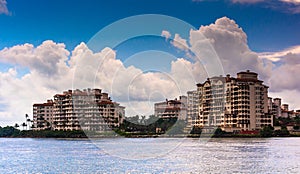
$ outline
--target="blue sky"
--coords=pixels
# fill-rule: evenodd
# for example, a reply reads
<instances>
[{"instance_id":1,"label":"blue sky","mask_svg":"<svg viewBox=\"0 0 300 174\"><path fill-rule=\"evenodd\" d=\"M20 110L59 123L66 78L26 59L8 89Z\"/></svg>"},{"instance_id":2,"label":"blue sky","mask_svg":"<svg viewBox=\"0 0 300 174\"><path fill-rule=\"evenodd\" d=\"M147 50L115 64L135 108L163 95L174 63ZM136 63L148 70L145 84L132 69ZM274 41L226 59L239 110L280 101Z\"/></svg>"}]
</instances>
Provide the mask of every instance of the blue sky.
<instances>
[{"instance_id":1,"label":"blue sky","mask_svg":"<svg viewBox=\"0 0 300 174\"><path fill-rule=\"evenodd\" d=\"M86 42L98 31L105 26L115 21L129 16L141 14L161 14L173 16L188 22L197 28L212 23L218 18L225 16L235 20L243 29L247 34L250 48L255 51L275 51L284 49L290 46L299 44L300 40L300 32L298 32L300 25L300 15L282 9L272 8L266 3L234 3L230 1L221 1L215 0L211 1L173 0L113 0L107 1L89 0L85 1L81 0L74 0L70 1L62 0L40 1L38 0L18 1L8 0L6 5L11 15L0 14L0 49L18 44L31 43L38 46L42 41L50 39L59 42L65 43L68 49L71 50L82 41ZM285 7L280 4L274 2L275 5Z\"/></svg>"},{"instance_id":2,"label":"blue sky","mask_svg":"<svg viewBox=\"0 0 300 174\"><path fill-rule=\"evenodd\" d=\"M260 77L269 87L269 94L273 97L281 97L284 103L289 103L292 109L300 109L300 80L294 79L295 74L300 74L300 0L150 0L71 0L26 0L0 0L0 125L11 124L22 121L24 113L32 113L32 103L44 101L56 93L73 87L74 79L79 71L79 86L91 87L89 82L94 82L89 71L95 73L100 80L98 87L109 93L111 89L116 88L113 92L120 101L131 98L138 99L128 104L144 111L154 111L146 100L158 96L165 98L177 98L179 92L189 90L195 87L195 81L200 82L206 79L204 70L212 59L211 55L220 58L211 64L215 65L221 62L223 67L218 69L217 74L224 68L225 73L229 73L233 76L239 71L250 69L259 73ZM111 49L100 49L95 52L88 43L95 35L99 31L113 23L128 17L144 14L155 14L169 16L183 21L191 25L178 25L183 23L164 21L159 16L157 21L141 21L148 27L161 29L154 35L145 35L128 39ZM199 33L204 34L217 53L213 55L211 51L204 55L204 61L199 64L186 49L198 52L194 40L202 42L199 38ZM117 34L106 35L104 39L100 37L100 45L123 35L130 34L129 30L139 33L143 26L128 25L116 29ZM105 60L107 54L109 58L99 70L98 63ZM155 74L156 70L169 72L169 74ZM120 77L107 76L113 72L119 73ZM126 96L130 89L135 96ZM161 37L163 32L171 37ZM83 69L79 69L82 64L86 65ZM165 24L170 28L161 28ZM178 89L181 84L184 90ZM190 26L194 29L191 33ZM90 49L95 53L89 53ZM120 72L114 71L119 68ZM148 73L143 74L143 70Z\"/></svg>"}]
</instances>

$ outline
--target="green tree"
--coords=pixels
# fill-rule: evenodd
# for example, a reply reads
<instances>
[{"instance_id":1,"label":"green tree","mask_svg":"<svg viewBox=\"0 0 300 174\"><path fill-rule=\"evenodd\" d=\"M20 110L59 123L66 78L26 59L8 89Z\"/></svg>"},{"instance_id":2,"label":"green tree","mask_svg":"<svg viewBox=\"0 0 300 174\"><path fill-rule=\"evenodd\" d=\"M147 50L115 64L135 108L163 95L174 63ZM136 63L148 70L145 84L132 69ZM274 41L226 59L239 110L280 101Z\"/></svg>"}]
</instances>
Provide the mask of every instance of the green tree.
<instances>
[{"instance_id":1,"label":"green tree","mask_svg":"<svg viewBox=\"0 0 300 174\"><path fill-rule=\"evenodd\" d=\"M260 136L263 137L269 137L273 136L274 130L275 129L271 126L267 126L263 128L260 132Z\"/></svg>"},{"instance_id":2,"label":"green tree","mask_svg":"<svg viewBox=\"0 0 300 174\"><path fill-rule=\"evenodd\" d=\"M189 133L193 134L197 134L200 135L202 133L202 129L198 126L193 126L191 132Z\"/></svg>"},{"instance_id":3,"label":"green tree","mask_svg":"<svg viewBox=\"0 0 300 174\"><path fill-rule=\"evenodd\" d=\"M159 118L154 115L150 115L148 118L148 119L145 120L145 124L148 125L155 123Z\"/></svg>"},{"instance_id":4,"label":"green tree","mask_svg":"<svg viewBox=\"0 0 300 174\"><path fill-rule=\"evenodd\" d=\"M294 131L295 130L299 130L300 128L298 125L294 125L296 126L293 126Z\"/></svg>"},{"instance_id":5,"label":"green tree","mask_svg":"<svg viewBox=\"0 0 300 174\"><path fill-rule=\"evenodd\" d=\"M9 137L18 136L20 132L19 130L14 128L15 127L9 126L7 126L3 128L0 128L0 137Z\"/></svg>"},{"instance_id":6,"label":"green tree","mask_svg":"<svg viewBox=\"0 0 300 174\"><path fill-rule=\"evenodd\" d=\"M282 126L281 129L282 130L278 130L274 131L275 136L289 136L290 135L289 131L288 131L286 126Z\"/></svg>"}]
</instances>

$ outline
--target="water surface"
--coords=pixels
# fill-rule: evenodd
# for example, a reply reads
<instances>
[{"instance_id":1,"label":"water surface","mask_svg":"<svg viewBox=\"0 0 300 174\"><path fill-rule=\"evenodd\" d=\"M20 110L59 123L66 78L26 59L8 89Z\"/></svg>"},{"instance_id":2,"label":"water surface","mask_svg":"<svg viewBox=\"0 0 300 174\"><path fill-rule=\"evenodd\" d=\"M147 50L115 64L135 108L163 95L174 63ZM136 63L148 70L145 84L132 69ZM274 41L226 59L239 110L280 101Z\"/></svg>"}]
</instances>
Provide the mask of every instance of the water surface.
<instances>
[{"instance_id":1,"label":"water surface","mask_svg":"<svg viewBox=\"0 0 300 174\"><path fill-rule=\"evenodd\" d=\"M173 139L169 138L159 139L104 139L93 142L89 140L40 139L16 138L0 138L0 173L299 173L300 169L300 138L241 139L211 139L207 142L200 139Z\"/></svg>"}]
</instances>

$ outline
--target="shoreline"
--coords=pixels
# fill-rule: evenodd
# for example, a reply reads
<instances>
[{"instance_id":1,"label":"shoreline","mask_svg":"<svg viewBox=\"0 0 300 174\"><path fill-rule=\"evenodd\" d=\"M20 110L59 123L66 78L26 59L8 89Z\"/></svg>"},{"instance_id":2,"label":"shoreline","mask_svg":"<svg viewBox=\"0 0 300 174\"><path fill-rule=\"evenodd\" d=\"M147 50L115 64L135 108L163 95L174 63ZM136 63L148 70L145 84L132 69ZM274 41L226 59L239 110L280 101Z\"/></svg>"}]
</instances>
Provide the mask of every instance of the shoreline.
<instances>
[{"instance_id":1,"label":"shoreline","mask_svg":"<svg viewBox=\"0 0 300 174\"><path fill-rule=\"evenodd\" d=\"M253 133L244 133L244 132L233 134L235 133L230 133L222 131L223 130L218 129L214 132L209 133L193 132L195 133L173 132L162 133L146 132L125 132L118 129L113 131L100 132L90 131L76 130L72 131L68 131L40 130L39 131L35 130L20 130L13 127L8 126L8 127L1 128L0 133L0 137L7 138L51 138L60 139L58 138L67 139L65 138L72 139L90 139L113 138L171 138L265 138L288 137L300 137L300 131L293 132L285 131L276 132L268 129Z\"/></svg>"},{"instance_id":2,"label":"shoreline","mask_svg":"<svg viewBox=\"0 0 300 174\"><path fill-rule=\"evenodd\" d=\"M137 134L131 135L129 134L125 136L117 134L113 135L109 135L105 134L102 135L100 134L94 137L91 137L86 135L78 134L80 135L72 134L71 136L61 135L51 136L46 134L38 136L34 135L26 134L27 135L5 136L0 136L0 140L2 138L23 138L44 139L67 139L72 140L70 139L77 140L89 140L96 139L111 138L109 139L118 138L168 138L191 138L189 139L198 138L216 138L214 139L223 138L252 138L280 138L299 137L300 139L300 135L296 135L292 134L283 136L272 136L264 137L258 134L256 135L239 134L235 134L219 135L207 136L200 134L194 135L196 134L176 135L168 135L164 134L160 135L156 134L157 135L151 135ZM62 132L65 133L69 133L66 131Z\"/></svg>"}]
</instances>

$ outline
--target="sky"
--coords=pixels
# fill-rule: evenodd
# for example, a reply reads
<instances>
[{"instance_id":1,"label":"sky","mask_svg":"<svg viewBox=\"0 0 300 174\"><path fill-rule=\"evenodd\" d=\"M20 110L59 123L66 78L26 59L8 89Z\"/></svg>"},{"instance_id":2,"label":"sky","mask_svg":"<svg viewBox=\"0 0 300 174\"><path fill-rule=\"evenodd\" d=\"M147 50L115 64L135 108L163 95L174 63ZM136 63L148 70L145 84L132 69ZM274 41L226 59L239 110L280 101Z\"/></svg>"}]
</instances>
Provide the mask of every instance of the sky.
<instances>
[{"instance_id":1,"label":"sky","mask_svg":"<svg viewBox=\"0 0 300 174\"><path fill-rule=\"evenodd\" d=\"M172 99L194 88L196 83L203 82L208 76L228 73L234 76L237 72L249 69L258 73L260 78L269 86L269 96L282 98L284 103L289 103L291 109L300 109L300 81L296 78L300 71L300 0L294 0L170 0L112 0L108 1L88 0L75 0L71 1L63 0L40 1L36 0L23 1L19 0L0 0L0 126L11 125L24 122L26 112L32 117L32 103L43 102L64 90L76 88L97 87L110 94L114 100L126 106L127 115L144 114L151 114L153 110L151 101L159 101L166 98Z\"/></svg>"}]
</instances>

